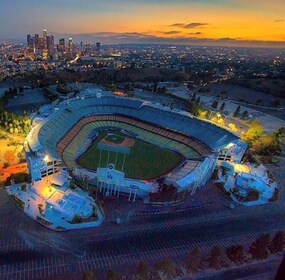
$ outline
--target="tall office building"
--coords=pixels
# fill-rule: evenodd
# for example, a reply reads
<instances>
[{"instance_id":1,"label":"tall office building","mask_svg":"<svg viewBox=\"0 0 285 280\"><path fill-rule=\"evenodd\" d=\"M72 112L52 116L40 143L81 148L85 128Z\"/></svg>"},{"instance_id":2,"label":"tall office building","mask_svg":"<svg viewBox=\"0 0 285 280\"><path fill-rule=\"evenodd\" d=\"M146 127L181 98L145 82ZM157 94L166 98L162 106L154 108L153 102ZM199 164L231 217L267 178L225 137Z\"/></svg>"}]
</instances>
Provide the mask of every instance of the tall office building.
<instances>
[{"instance_id":1,"label":"tall office building","mask_svg":"<svg viewBox=\"0 0 285 280\"><path fill-rule=\"evenodd\" d=\"M73 54L73 39L71 38L69 38L68 45L68 55L72 56Z\"/></svg>"},{"instance_id":2,"label":"tall office building","mask_svg":"<svg viewBox=\"0 0 285 280\"><path fill-rule=\"evenodd\" d=\"M96 50L95 48L96 52L100 52L101 48L101 44L102 43L98 42L96 44Z\"/></svg>"},{"instance_id":3,"label":"tall office building","mask_svg":"<svg viewBox=\"0 0 285 280\"><path fill-rule=\"evenodd\" d=\"M46 49L47 49L47 31L45 28L43 31L43 48Z\"/></svg>"},{"instance_id":4,"label":"tall office building","mask_svg":"<svg viewBox=\"0 0 285 280\"><path fill-rule=\"evenodd\" d=\"M43 37L39 37L38 40L38 44L37 49L40 50L46 49L45 46L45 42Z\"/></svg>"},{"instance_id":5,"label":"tall office building","mask_svg":"<svg viewBox=\"0 0 285 280\"><path fill-rule=\"evenodd\" d=\"M59 41L58 50L61 52L65 52L65 39L64 38L60 38Z\"/></svg>"},{"instance_id":6,"label":"tall office building","mask_svg":"<svg viewBox=\"0 0 285 280\"><path fill-rule=\"evenodd\" d=\"M53 35L49 35L48 37L47 35L47 47L49 55L53 55L54 51L54 37Z\"/></svg>"},{"instance_id":7,"label":"tall office building","mask_svg":"<svg viewBox=\"0 0 285 280\"><path fill-rule=\"evenodd\" d=\"M34 39L33 37L34 43L34 49L37 49L39 45L39 34L35 34Z\"/></svg>"},{"instance_id":8,"label":"tall office building","mask_svg":"<svg viewBox=\"0 0 285 280\"><path fill-rule=\"evenodd\" d=\"M30 47L32 46L32 38L30 34L28 34L27 37L27 46Z\"/></svg>"},{"instance_id":9,"label":"tall office building","mask_svg":"<svg viewBox=\"0 0 285 280\"><path fill-rule=\"evenodd\" d=\"M86 45L85 43L85 47L84 50L85 54L90 55L92 51L92 49L91 44L87 43Z\"/></svg>"}]
</instances>

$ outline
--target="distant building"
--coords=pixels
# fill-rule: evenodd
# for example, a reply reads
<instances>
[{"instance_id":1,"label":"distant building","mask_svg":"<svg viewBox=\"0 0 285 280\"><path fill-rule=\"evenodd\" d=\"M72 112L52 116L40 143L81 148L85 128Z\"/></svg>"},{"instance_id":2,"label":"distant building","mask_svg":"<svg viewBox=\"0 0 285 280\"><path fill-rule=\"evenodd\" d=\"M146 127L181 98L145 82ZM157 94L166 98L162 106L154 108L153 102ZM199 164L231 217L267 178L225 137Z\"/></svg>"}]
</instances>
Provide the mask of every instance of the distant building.
<instances>
[{"instance_id":1,"label":"distant building","mask_svg":"<svg viewBox=\"0 0 285 280\"><path fill-rule=\"evenodd\" d=\"M43 31L43 48L46 49L47 49L47 31L45 28Z\"/></svg>"},{"instance_id":2,"label":"distant building","mask_svg":"<svg viewBox=\"0 0 285 280\"><path fill-rule=\"evenodd\" d=\"M73 39L71 38L69 38L67 52L69 56L72 56L73 54Z\"/></svg>"},{"instance_id":3,"label":"distant building","mask_svg":"<svg viewBox=\"0 0 285 280\"><path fill-rule=\"evenodd\" d=\"M35 55L40 55L45 60L52 58L53 58L54 54L54 36L52 35L48 35L48 33L46 29L44 29L42 34L43 34L41 38L39 34L35 34L32 38L31 34L27 34L27 49L29 52L33 51Z\"/></svg>"},{"instance_id":4,"label":"distant building","mask_svg":"<svg viewBox=\"0 0 285 280\"><path fill-rule=\"evenodd\" d=\"M34 39L33 37L34 45L34 49L38 49L39 43L39 34L35 34Z\"/></svg>"},{"instance_id":5,"label":"distant building","mask_svg":"<svg viewBox=\"0 0 285 280\"><path fill-rule=\"evenodd\" d=\"M32 38L30 34L28 34L27 37L27 46L30 47L32 46Z\"/></svg>"},{"instance_id":6,"label":"distant building","mask_svg":"<svg viewBox=\"0 0 285 280\"><path fill-rule=\"evenodd\" d=\"M53 55L54 53L54 37L53 35L49 35L48 37L47 35L47 47L49 55Z\"/></svg>"},{"instance_id":7,"label":"distant building","mask_svg":"<svg viewBox=\"0 0 285 280\"><path fill-rule=\"evenodd\" d=\"M84 51L85 55L90 55L92 51L91 44L87 43L89 44L85 44L85 46Z\"/></svg>"},{"instance_id":8,"label":"distant building","mask_svg":"<svg viewBox=\"0 0 285 280\"><path fill-rule=\"evenodd\" d=\"M102 43L98 42L96 44L96 50L95 48L96 52L100 52L101 50L101 44Z\"/></svg>"},{"instance_id":9,"label":"distant building","mask_svg":"<svg viewBox=\"0 0 285 280\"><path fill-rule=\"evenodd\" d=\"M59 41L58 50L62 52L65 52L65 39L64 38L60 38Z\"/></svg>"},{"instance_id":10,"label":"distant building","mask_svg":"<svg viewBox=\"0 0 285 280\"><path fill-rule=\"evenodd\" d=\"M37 49L41 50L46 49L45 46L44 38L40 37L38 39L38 45Z\"/></svg>"}]
</instances>

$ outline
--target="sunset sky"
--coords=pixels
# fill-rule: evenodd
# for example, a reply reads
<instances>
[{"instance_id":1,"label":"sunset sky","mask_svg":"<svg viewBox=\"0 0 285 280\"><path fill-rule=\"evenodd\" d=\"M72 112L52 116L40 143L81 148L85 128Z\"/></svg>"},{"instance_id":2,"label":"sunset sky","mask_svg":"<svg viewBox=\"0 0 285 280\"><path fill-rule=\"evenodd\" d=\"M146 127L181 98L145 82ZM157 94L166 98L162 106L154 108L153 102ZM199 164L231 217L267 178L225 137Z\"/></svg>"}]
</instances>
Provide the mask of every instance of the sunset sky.
<instances>
[{"instance_id":1,"label":"sunset sky","mask_svg":"<svg viewBox=\"0 0 285 280\"><path fill-rule=\"evenodd\" d=\"M0 0L0 39L25 39L26 34L41 33L44 28L57 37L62 36L73 36L75 40L91 41L96 38L106 43L123 42L155 42L194 43L204 42L229 44L233 42L243 44L263 44L275 46L285 46L285 0L174 0L84 0L48 0L44 1L34 0Z\"/></svg>"}]
</instances>

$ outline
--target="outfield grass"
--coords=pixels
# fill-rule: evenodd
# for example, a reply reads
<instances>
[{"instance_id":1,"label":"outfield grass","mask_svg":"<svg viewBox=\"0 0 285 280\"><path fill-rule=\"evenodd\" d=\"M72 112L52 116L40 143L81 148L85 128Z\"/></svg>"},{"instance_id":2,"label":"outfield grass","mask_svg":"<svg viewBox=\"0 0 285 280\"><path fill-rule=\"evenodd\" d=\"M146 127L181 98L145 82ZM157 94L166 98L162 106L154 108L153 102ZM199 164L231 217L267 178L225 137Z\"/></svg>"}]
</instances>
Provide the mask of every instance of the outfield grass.
<instances>
[{"instance_id":1,"label":"outfield grass","mask_svg":"<svg viewBox=\"0 0 285 280\"><path fill-rule=\"evenodd\" d=\"M135 145L131 149L131 153L127 155L123 172L125 172L126 177L142 179L152 179L166 173L184 160L183 156L178 153L155 146L141 140L135 139ZM108 132L103 132L96 138L88 150L84 154L79 157L77 161L80 166L87 169L96 170L99 164L100 156L100 151L97 147L98 142L106 136ZM124 155L120 153L117 153L117 164L116 161L116 152L109 152L109 161L108 159L108 151L101 151L101 167L106 167L110 163L114 163L117 170L122 170L122 167ZM124 137L124 135L116 132L119 138Z\"/></svg>"}]
</instances>

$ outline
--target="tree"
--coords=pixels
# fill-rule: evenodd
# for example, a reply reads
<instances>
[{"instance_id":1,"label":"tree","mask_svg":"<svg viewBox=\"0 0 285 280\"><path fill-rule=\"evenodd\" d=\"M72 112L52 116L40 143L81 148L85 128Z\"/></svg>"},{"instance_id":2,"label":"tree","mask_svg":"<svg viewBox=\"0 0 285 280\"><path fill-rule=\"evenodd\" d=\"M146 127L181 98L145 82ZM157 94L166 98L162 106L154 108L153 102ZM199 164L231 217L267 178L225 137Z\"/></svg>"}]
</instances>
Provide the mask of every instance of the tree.
<instances>
[{"instance_id":1,"label":"tree","mask_svg":"<svg viewBox=\"0 0 285 280\"><path fill-rule=\"evenodd\" d=\"M224 126L225 124L225 122L223 118L218 118L216 122L221 125Z\"/></svg>"},{"instance_id":2,"label":"tree","mask_svg":"<svg viewBox=\"0 0 285 280\"><path fill-rule=\"evenodd\" d=\"M153 86L153 92L157 92L158 85L156 81Z\"/></svg>"},{"instance_id":3,"label":"tree","mask_svg":"<svg viewBox=\"0 0 285 280\"><path fill-rule=\"evenodd\" d=\"M192 101L196 101L196 92L194 93L193 94L190 100Z\"/></svg>"},{"instance_id":4,"label":"tree","mask_svg":"<svg viewBox=\"0 0 285 280\"><path fill-rule=\"evenodd\" d=\"M285 240L285 236L284 232L280 231L278 231L271 242L269 249L271 253L277 253L283 251Z\"/></svg>"},{"instance_id":5,"label":"tree","mask_svg":"<svg viewBox=\"0 0 285 280\"><path fill-rule=\"evenodd\" d=\"M238 130L235 124L233 123L229 123L228 126L233 132L237 132Z\"/></svg>"},{"instance_id":6,"label":"tree","mask_svg":"<svg viewBox=\"0 0 285 280\"><path fill-rule=\"evenodd\" d=\"M227 256L231 261L241 263L244 261L244 255L243 246L241 245L234 245L227 248L226 247L226 252Z\"/></svg>"},{"instance_id":7,"label":"tree","mask_svg":"<svg viewBox=\"0 0 285 280\"><path fill-rule=\"evenodd\" d=\"M192 101L188 101L188 109L191 114L195 116L198 116L200 111L201 111L201 105L200 107L199 103Z\"/></svg>"},{"instance_id":8,"label":"tree","mask_svg":"<svg viewBox=\"0 0 285 280\"><path fill-rule=\"evenodd\" d=\"M233 117L238 117L240 113L241 108L240 105L236 108L236 109L234 113L233 112Z\"/></svg>"},{"instance_id":9,"label":"tree","mask_svg":"<svg viewBox=\"0 0 285 280\"><path fill-rule=\"evenodd\" d=\"M106 274L106 280L120 280L120 274L115 270L111 269L107 269Z\"/></svg>"},{"instance_id":10,"label":"tree","mask_svg":"<svg viewBox=\"0 0 285 280\"><path fill-rule=\"evenodd\" d=\"M38 209L40 214L43 214L44 210L43 204L38 204Z\"/></svg>"},{"instance_id":11,"label":"tree","mask_svg":"<svg viewBox=\"0 0 285 280\"><path fill-rule=\"evenodd\" d=\"M89 185L88 190L89 194L93 194L95 191L96 190L94 186L93 185Z\"/></svg>"},{"instance_id":12,"label":"tree","mask_svg":"<svg viewBox=\"0 0 285 280\"><path fill-rule=\"evenodd\" d=\"M247 131L242 133L241 136L241 140L247 142L251 147L253 143L253 142L260 139L263 134L263 128L261 124L255 120L251 120L251 121L247 123L251 126L250 127Z\"/></svg>"},{"instance_id":13,"label":"tree","mask_svg":"<svg viewBox=\"0 0 285 280\"><path fill-rule=\"evenodd\" d=\"M248 118L248 111L245 110L242 114L241 118L245 120Z\"/></svg>"},{"instance_id":14,"label":"tree","mask_svg":"<svg viewBox=\"0 0 285 280\"><path fill-rule=\"evenodd\" d=\"M175 264L172 260L168 259L164 259L164 260L159 261L155 266L157 269L163 272L164 276L169 276L167 277L172 278L175 273L176 269L176 265Z\"/></svg>"},{"instance_id":15,"label":"tree","mask_svg":"<svg viewBox=\"0 0 285 280\"><path fill-rule=\"evenodd\" d=\"M160 91L162 94L166 94L167 91L165 86L163 86Z\"/></svg>"},{"instance_id":16,"label":"tree","mask_svg":"<svg viewBox=\"0 0 285 280\"><path fill-rule=\"evenodd\" d=\"M252 147L258 154L268 156L278 155L282 152L282 148L281 144L285 139L285 128L281 128L268 135L263 135L257 139L254 139L251 144Z\"/></svg>"},{"instance_id":17,"label":"tree","mask_svg":"<svg viewBox=\"0 0 285 280\"><path fill-rule=\"evenodd\" d=\"M83 276L82 279L83 280L94 280L95 279L93 271L92 271L89 270L85 271Z\"/></svg>"},{"instance_id":18,"label":"tree","mask_svg":"<svg viewBox=\"0 0 285 280\"><path fill-rule=\"evenodd\" d=\"M208 111L207 110L203 110L199 109L198 112L198 117L204 119L208 118L207 117Z\"/></svg>"},{"instance_id":19,"label":"tree","mask_svg":"<svg viewBox=\"0 0 285 280\"><path fill-rule=\"evenodd\" d=\"M216 269L220 269L220 263L221 251L219 247L220 246L214 246L211 251L210 255L209 262L210 267Z\"/></svg>"},{"instance_id":20,"label":"tree","mask_svg":"<svg viewBox=\"0 0 285 280\"><path fill-rule=\"evenodd\" d=\"M280 100L276 100L272 102L272 106L274 107L278 107L276 108L281 107L282 103Z\"/></svg>"},{"instance_id":21,"label":"tree","mask_svg":"<svg viewBox=\"0 0 285 280\"><path fill-rule=\"evenodd\" d=\"M198 247L194 247L196 248L193 248L186 258L184 262L188 272L196 272L198 269L200 265L201 261L201 256L200 249Z\"/></svg>"},{"instance_id":22,"label":"tree","mask_svg":"<svg viewBox=\"0 0 285 280\"><path fill-rule=\"evenodd\" d=\"M214 100L211 105L212 108L217 108L218 106L218 101L216 100Z\"/></svg>"},{"instance_id":23,"label":"tree","mask_svg":"<svg viewBox=\"0 0 285 280\"><path fill-rule=\"evenodd\" d=\"M226 97L227 93L225 90L222 90L220 93L220 94L224 99Z\"/></svg>"},{"instance_id":24,"label":"tree","mask_svg":"<svg viewBox=\"0 0 285 280\"><path fill-rule=\"evenodd\" d=\"M84 221L82 217L79 215L74 215L73 220L72 218L71 223L75 224L80 223L82 223Z\"/></svg>"},{"instance_id":25,"label":"tree","mask_svg":"<svg viewBox=\"0 0 285 280\"><path fill-rule=\"evenodd\" d=\"M251 144L251 146L256 153L261 155L270 156L277 154L278 154L281 152L281 148L276 140L274 135L272 134L268 134L270 135L264 135L257 139L254 139Z\"/></svg>"},{"instance_id":26,"label":"tree","mask_svg":"<svg viewBox=\"0 0 285 280\"><path fill-rule=\"evenodd\" d=\"M220 111L223 111L225 107L225 102L223 102L220 107Z\"/></svg>"},{"instance_id":27,"label":"tree","mask_svg":"<svg viewBox=\"0 0 285 280\"><path fill-rule=\"evenodd\" d=\"M196 100L197 103L200 104L201 100L199 95Z\"/></svg>"},{"instance_id":28,"label":"tree","mask_svg":"<svg viewBox=\"0 0 285 280\"><path fill-rule=\"evenodd\" d=\"M71 180L69 186L71 189L76 189L77 187L77 186L74 180Z\"/></svg>"},{"instance_id":29,"label":"tree","mask_svg":"<svg viewBox=\"0 0 285 280\"><path fill-rule=\"evenodd\" d=\"M148 264L146 262L142 261L140 261L137 265L135 269L135 279L140 280L147 280L148 278L149 271Z\"/></svg>"},{"instance_id":30,"label":"tree","mask_svg":"<svg viewBox=\"0 0 285 280\"><path fill-rule=\"evenodd\" d=\"M276 140L279 142L283 142L285 139L285 127L282 127L278 129L275 133Z\"/></svg>"},{"instance_id":31,"label":"tree","mask_svg":"<svg viewBox=\"0 0 285 280\"><path fill-rule=\"evenodd\" d=\"M11 179L17 184L18 183L28 182L29 180L29 174L24 172L20 172L13 174L13 173L8 177L7 178L5 182L5 185L8 185L10 183Z\"/></svg>"},{"instance_id":32,"label":"tree","mask_svg":"<svg viewBox=\"0 0 285 280\"><path fill-rule=\"evenodd\" d=\"M268 234L264 234L256 240L252 242L252 243L249 249L249 253L251 254L252 258L257 259L265 259L269 256L269 252L268 248L270 243L270 235Z\"/></svg>"}]
</instances>

